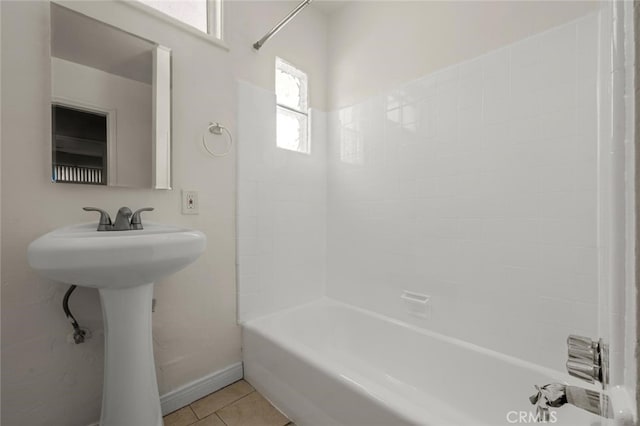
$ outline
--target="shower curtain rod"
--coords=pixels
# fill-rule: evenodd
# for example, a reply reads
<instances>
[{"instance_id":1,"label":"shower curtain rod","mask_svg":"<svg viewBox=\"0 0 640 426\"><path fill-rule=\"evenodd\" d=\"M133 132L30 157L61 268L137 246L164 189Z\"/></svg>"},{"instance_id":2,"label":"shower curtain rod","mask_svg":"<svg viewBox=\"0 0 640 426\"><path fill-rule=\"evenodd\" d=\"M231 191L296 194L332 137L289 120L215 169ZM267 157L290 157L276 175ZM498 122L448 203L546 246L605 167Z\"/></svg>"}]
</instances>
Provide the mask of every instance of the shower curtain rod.
<instances>
[{"instance_id":1,"label":"shower curtain rod","mask_svg":"<svg viewBox=\"0 0 640 426\"><path fill-rule=\"evenodd\" d=\"M258 50L273 36L285 25L294 17L305 7L313 0L304 0L284 18L277 24L257 42L253 44L253 49Z\"/></svg>"}]
</instances>

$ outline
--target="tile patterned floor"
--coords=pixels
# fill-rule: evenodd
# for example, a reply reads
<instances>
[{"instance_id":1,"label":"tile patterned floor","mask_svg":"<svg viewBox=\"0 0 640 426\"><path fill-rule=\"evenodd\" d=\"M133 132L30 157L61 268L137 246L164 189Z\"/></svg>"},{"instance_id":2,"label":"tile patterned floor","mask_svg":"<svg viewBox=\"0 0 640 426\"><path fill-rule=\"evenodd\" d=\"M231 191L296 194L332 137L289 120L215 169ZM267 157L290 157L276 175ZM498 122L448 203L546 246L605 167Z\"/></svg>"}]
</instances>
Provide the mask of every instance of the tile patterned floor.
<instances>
[{"instance_id":1,"label":"tile patterned floor","mask_svg":"<svg viewBox=\"0 0 640 426\"><path fill-rule=\"evenodd\" d=\"M296 426L276 409L246 381L241 380L201 399L164 417L164 426Z\"/></svg>"}]
</instances>

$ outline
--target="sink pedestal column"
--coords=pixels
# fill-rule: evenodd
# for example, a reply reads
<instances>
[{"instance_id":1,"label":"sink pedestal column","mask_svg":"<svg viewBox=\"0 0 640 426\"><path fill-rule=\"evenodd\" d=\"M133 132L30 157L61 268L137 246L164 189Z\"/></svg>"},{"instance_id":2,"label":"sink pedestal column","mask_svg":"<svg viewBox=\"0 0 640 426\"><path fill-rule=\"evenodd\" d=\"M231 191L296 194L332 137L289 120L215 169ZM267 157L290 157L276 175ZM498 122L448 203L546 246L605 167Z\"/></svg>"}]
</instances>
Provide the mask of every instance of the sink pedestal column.
<instances>
[{"instance_id":1,"label":"sink pedestal column","mask_svg":"<svg viewBox=\"0 0 640 426\"><path fill-rule=\"evenodd\" d=\"M162 426L162 415L156 377L152 338L152 319L151 314L153 291L153 282L139 286L127 288L103 288L99 289L104 321L105 343L105 362L102 407L100 426Z\"/></svg>"}]
</instances>

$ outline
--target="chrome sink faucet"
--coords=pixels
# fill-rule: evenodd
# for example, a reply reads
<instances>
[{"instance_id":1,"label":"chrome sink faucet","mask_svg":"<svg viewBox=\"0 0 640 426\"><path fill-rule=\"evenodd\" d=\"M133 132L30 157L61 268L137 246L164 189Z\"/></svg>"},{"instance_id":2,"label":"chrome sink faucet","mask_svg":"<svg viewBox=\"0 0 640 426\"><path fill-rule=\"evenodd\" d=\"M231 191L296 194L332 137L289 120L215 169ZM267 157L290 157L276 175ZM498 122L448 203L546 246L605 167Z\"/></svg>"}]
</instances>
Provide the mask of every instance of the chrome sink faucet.
<instances>
[{"instance_id":1,"label":"chrome sink faucet","mask_svg":"<svg viewBox=\"0 0 640 426\"><path fill-rule=\"evenodd\" d=\"M94 207L84 207L83 210L88 211L96 211L100 213L100 218L97 231L116 231L139 230L143 229L141 217L141 213L145 211L153 211L154 209L150 207L140 208L133 213L127 206L119 208L115 221L112 223L110 216L105 210Z\"/></svg>"},{"instance_id":2,"label":"chrome sink faucet","mask_svg":"<svg viewBox=\"0 0 640 426\"><path fill-rule=\"evenodd\" d=\"M131 228L129 219L132 215L132 211L127 207L121 207L118 211L115 221L113 224L113 229L111 230L117 231L130 230Z\"/></svg>"}]
</instances>

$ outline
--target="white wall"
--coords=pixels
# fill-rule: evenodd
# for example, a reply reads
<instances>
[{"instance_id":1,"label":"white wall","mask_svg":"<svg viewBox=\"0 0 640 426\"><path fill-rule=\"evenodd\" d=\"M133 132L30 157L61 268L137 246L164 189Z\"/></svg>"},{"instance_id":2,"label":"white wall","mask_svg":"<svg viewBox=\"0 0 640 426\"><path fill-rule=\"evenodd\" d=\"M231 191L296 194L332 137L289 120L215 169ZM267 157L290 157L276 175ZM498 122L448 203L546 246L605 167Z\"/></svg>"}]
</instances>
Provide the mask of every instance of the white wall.
<instances>
[{"instance_id":1,"label":"white wall","mask_svg":"<svg viewBox=\"0 0 640 426\"><path fill-rule=\"evenodd\" d=\"M451 65L482 54L563 23L597 9L601 3L594 1L368 1L351 1L343 8L332 14L329 23L328 49L330 53L328 64L329 87L328 104L330 109L350 105L361 101L366 97L394 88L403 83Z\"/></svg>"},{"instance_id":2,"label":"white wall","mask_svg":"<svg viewBox=\"0 0 640 426\"><path fill-rule=\"evenodd\" d=\"M315 78L314 97L324 92L324 48L313 44L325 38L322 16L310 9L298 17L299 24L283 30L263 51L250 55L244 43L282 18L295 2L260 5L261 15L249 14L253 2L231 3L227 9L226 29L231 49L230 53L202 39L118 1L70 1L66 6L172 49L173 191L160 191L50 184L50 115L49 3L1 1L2 13L2 293L2 425L24 425L26 417L30 425L84 426L97 420L100 414L103 354L101 310L96 290L78 289L69 302L81 325L91 328L95 336L82 346L65 343L70 327L62 312L61 301L66 286L40 278L26 264L26 248L29 242L48 231L67 224L97 220L80 208L92 204L114 212L122 205L134 207L152 206L157 209L146 216L149 220L184 225L202 230L208 236L208 248L202 257L190 267L156 284L157 309L153 318L154 349L161 395L241 360L239 328L236 324L235 243L235 149L228 157L211 159L200 146L201 138L210 121L220 121L236 135L236 72L251 70L251 74L242 77L250 81L273 72L274 65L265 52L277 53L307 69ZM180 213L180 189L199 190L200 216L184 216ZM278 48L294 38L300 43L281 52ZM271 77L256 85L271 85Z\"/></svg>"},{"instance_id":3,"label":"white wall","mask_svg":"<svg viewBox=\"0 0 640 426\"><path fill-rule=\"evenodd\" d=\"M225 38L232 46L230 54L233 59L234 67L233 72L237 78L275 92L275 56L280 57L307 73L309 84L309 107L327 111L327 81L326 72L329 61L327 47L327 17L313 7L307 7L283 28L258 51L251 46L293 9L299 2L295 0L289 1L254 1L232 0L225 2Z\"/></svg>"},{"instance_id":4,"label":"white wall","mask_svg":"<svg viewBox=\"0 0 640 426\"><path fill-rule=\"evenodd\" d=\"M570 332L597 336L596 307L597 302L595 161L596 25L595 17L538 34L597 8L599 4L582 2L511 3L353 2L330 16L328 33L329 107L359 102L329 113L327 253L328 295L563 371L564 340ZM273 144L273 112L272 87L263 82L266 93L248 85L239 89L239 258L241 319L247 319L302 300L299 279L277 281L278 287L259 284L272 278L260 270L257 259L264 259L261 243L273 241L273 220L257 202L274 203L271 158L260 150ZM399 296L403 289L431 294L434 312L426 323L406 315ZM308 228L292 241L303 251ZM283 173L279 188L294 176ZM307 268L306 277L314 277L315 269ZM424 54L411 54L424 45Z\"/></svg>"},{"instance_id":5,"label":"white wall","mask_svg":"<svg viewBox=\"0 0 640 426\"><path fill-rule=\"evenodd\" d=\"M311 300L325 294L326 180L326 96L327 90L326 69L328 61L326 16L313 7L308 7L256 52L251 46L297 5L297 1L233 1L225 3L226 38L233 46L230 53L234 60L234 74L239 79L238 88L238 262L239 321L244 321L278 309ZM275 131L275 56L281 57L307 73L309 83L308 92L311 111L311 155L305 155L276 148ZM229 25L244 30L231 31Z\"/></svg>"},{"instance_id":6,"label":"white wall","mask_svg":"<svg viewBox=\"0 0 640 426\"><path fill-rule=\"evenodd\" d=\"M108 164L115 164L114 169L110 168L109 184L137 188L150 188L152 183L152 131L152 85L129 79L76 63L53 57L51 63L52 75L52 96L59 99L97 107L103 110L115 111L116 129L114 141L108 141L115 146L107 148L110 154Z\"/></svg>"},{"instance_id":7,"label":"white wall","mask_svg":"<svg viewBox=\"0 0 640 426\"><path fill-rule=\"evenodd\" d=\"M326 114L313 108L310 112L310 154L305 154L282 149L276 147L276 94L241 81L238 86L238 252L239 318L241 322L284 308L313 300L325 295L326 243Z\"/></svg>"},{"instance_id":8,"label":"white wall","mask_svg":"<svg viewBox=\"0 0 640 426\"><path fill-rule=\"evenodd\" d=\"M331 113L329 121L328 218L328 292L329 296L561 371L566 360L566 336L571 333L597 337L597 201L596 186L597 130L596 126L597 16L590 16L427 75ZM403 289L431 295L432 315L426 321L407 314L400 298Z\"/></svg>"}]
</instances>

